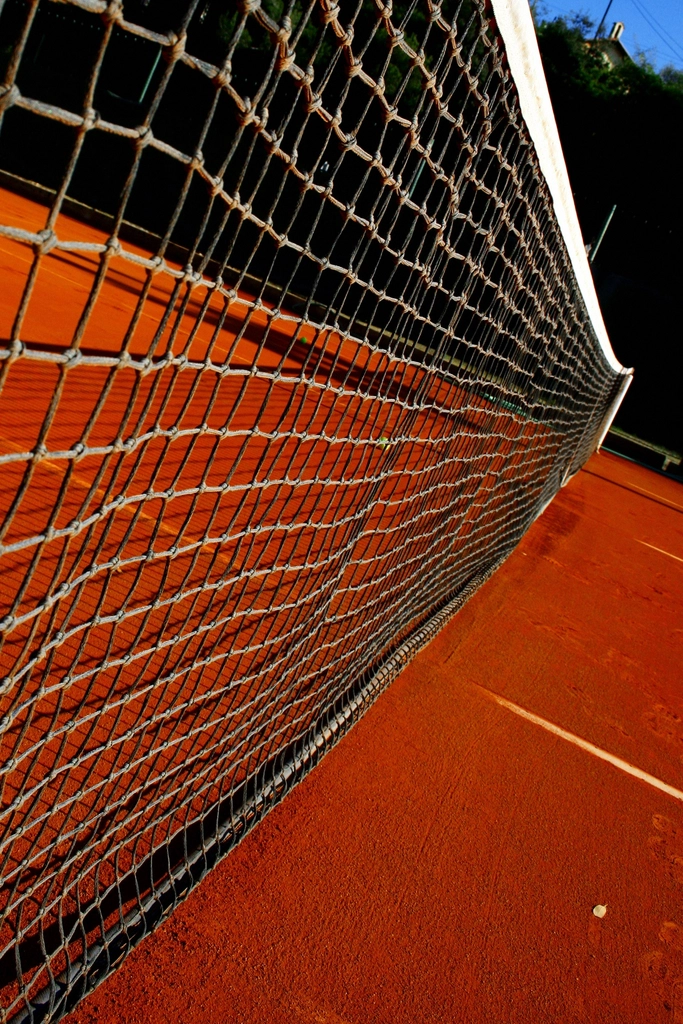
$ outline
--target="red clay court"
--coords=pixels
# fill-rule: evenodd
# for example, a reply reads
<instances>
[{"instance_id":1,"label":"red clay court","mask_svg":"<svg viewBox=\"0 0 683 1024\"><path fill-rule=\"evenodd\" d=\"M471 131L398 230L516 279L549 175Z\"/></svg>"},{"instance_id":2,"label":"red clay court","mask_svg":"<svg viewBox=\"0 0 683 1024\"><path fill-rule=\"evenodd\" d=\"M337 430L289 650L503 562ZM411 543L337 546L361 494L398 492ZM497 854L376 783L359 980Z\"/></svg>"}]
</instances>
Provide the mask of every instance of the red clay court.
<instances>
[{"instance_id":1,"label":"red clay court","mask_svg":"<svg viewBox=\"0 0 683 1024\"><path fill-rule=\"evenodd\" d=\"M526 0L382 5L239 3L231 12L212 0L8 0L0 8L0 282L0 1024L136 1021L344 1024L683 1021L682 699L678 691L683 555L681 486L624 460L595 455L632 378L610 347L581 236Z\"/></svg>"},{"instance_id":2,"label":"red clay court","mask_svg":"<svg viewBox=\"0 0 683 1024\"><path fill-rule=\"evenodd\" d=\"M323 763L216 869L161 928L134 951L125 965L69 1017L70 1024L242 1022L246 1024L477 1024L487 1022L589 1024L671 1024L683 1021L683 696L680 683L683 627L683 487L610 454L599 454L564 488L499 571L410 665ZM678 790L670 795L500 704L497 696ZM591 914L597 903L608 905L602 921Z\"/></svg>"}]
</instances>

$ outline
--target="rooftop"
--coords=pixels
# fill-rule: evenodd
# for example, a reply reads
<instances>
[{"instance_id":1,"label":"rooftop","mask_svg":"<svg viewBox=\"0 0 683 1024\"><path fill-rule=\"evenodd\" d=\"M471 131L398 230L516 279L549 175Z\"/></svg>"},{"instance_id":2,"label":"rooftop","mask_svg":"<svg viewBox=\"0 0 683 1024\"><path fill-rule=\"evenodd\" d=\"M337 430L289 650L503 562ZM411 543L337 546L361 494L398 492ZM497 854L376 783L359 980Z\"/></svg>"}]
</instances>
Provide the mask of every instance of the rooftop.
<instances>
[{"instance_id":1,"label":"rooftop","mask_svg":"<svg viewBox=\"0 0 683 1024\"><path fill-rule=\"evenodd\" d=\"M601 53L606 63L613 68L618 66L625 61L631 61L632 57L621 40L625 25L621 22L615 22L608 37L595 38L586 44L598 49Z\"/></svg>"}]
</instances>

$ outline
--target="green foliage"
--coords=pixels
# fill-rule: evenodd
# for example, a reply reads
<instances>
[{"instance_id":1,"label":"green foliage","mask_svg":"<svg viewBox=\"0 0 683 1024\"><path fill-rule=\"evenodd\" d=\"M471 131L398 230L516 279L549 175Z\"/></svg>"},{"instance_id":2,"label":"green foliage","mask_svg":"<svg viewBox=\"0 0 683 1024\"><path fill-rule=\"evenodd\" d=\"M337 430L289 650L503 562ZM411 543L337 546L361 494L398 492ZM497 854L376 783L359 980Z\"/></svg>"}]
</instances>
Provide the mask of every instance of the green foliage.
<instances>
[{"instance_id":1,"label":"green foliage","mask_svg":"<svg viewBox=\"0 0 683 1024\"><path fill-rule=\"evenodd\" d=\"M575 92L586 90L595 93L601 93L605 88L610 77L610 71L598 50L586 45L586 36L590 26L584 20L575 19L568 21L561 17L548 22L541 22L537 31L547 77L552 78L565 89Z\"/></svg>"},{"instance_id":2,"label":"green foliage","mask_svg":"<svg viewBox=\"0 0 683 1024\"><path fill-rule=\"evenodd\" d=\"M610 67L593 41L594 24L585 15L577 14L567 18L559 17L549 20L541 20L537 25L537 33L547 78L555 85L576 95L583 92L600 99L629 96L636 97L663 97L666 93L674 97L679 93L683 99L683 71L667 67L660 75L655 71L644 54L637 54L635 60L626 60L617 67Z\"/></svg>"},{"instance_id":3,"label":"green foliage","mask_svg":"<svg viewBox=\"0 0 683 1024\"><path fill-rule=\"evenodd\" d=\"M683 70L674 68L673 66L666 66L660 73L660 77L668 87L678 91L683 91Z\"/></svg>"},{"instance_id":4,"label":"green foliage","mask_svg":"<svg viewBox=\"0 0 683 1024\"><path fill-rule=\"evenodd\" d=\"M683 136L683 71L668 67L658 75L642 53L612 69L591 42L595 28L583 18L536 21L539 45L584 239L593 242L613 204L617 209L593 267L607 328L618 357L626 365L636 366L634 383L621 410L619 424L629 431L676 449L680 444L680 378L683 371L683 347L680 342L680 238L683 231L683 198L680 187L679 139Z\"/></svg>"},{"instance_id":5,"label":"green foliage","mask_svg":"<svg viewBox=\"0 0 683 1024\"><path fill-rule=\"evenodd\" d=\"M362 60L364 69L375 79L383 78L387 99L398 104L403 115L413 114L418 109L423 93L422 75L414 68L412 60L402 47L393 45L373 0L342 0L340 18L342 25L353 25L353 53ZM234 0L207 0L200 18L202 33L216 62L232 44L237 60L248 58L252 65L266 68L273 51L273 40L252 15L245 20L235 8ZM333 55L339 47L329 27L325 27L320 15L319 5L311 0L262 0L262 9L276 23L281 24L285 14L289 17L292 28L290 43L295 48L297 64L302 67L312 66L316 80L328 74ZM444 43L443 33L438 28L431 28L427 5L413 0L395 0L392 7L392 23L401 30L408 47L421 54L427 68L431 69L439 59ZM448 21L455 19L459 32L463 59L476 71L486 54L480 39L480 18L473 0L442 0L442 16Z\"/></svg>"}]
</instances>

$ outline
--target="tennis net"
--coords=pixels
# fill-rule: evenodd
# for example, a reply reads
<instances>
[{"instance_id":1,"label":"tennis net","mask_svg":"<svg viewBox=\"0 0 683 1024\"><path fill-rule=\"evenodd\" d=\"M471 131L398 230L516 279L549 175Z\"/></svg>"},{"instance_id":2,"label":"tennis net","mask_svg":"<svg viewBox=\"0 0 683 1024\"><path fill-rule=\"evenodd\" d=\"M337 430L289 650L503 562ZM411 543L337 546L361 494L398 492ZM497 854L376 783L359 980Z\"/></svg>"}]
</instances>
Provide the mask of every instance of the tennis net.
<instances>
[{"instance_id":1,"label":"tennis net","mask_svg":"<svg viewBox=\"0 0 683 1024\"><path fill-rule=\"evenodd\" d=\"M520 104L509 46L485 0L239 0L0 0L0 258L5 285L0 303L0 607L1 652L0 976L2 1021L56 1021L114 969L125 956L321 757L419 648L503 560L561 485L594 451L629 378L606 350Z\"/></svg>"}]
</instances>

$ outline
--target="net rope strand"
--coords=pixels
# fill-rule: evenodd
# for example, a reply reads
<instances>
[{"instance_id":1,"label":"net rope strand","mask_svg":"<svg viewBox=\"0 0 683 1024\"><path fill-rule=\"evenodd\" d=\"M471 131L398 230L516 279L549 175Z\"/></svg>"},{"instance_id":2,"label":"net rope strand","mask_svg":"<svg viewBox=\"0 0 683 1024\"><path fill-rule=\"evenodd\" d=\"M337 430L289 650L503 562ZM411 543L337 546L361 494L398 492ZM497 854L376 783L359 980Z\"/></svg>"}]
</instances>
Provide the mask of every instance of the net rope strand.
<instances>
[{"instance_id":1,"label":"net rope strand","mask_svg":"<svg viewBox=\"0 0 683 1024\"><path fill-rule=\"evenodd\" d=\"M485 0L24 0L0 1L0 260L6 288L0 307L0 698L0 1021L56 1021L74 1008L328 750L417 651L504 559L566 478L589 458L624 378L607 361L590 321L519 104L492 13Z\"/></svg>"}]
</instances>

